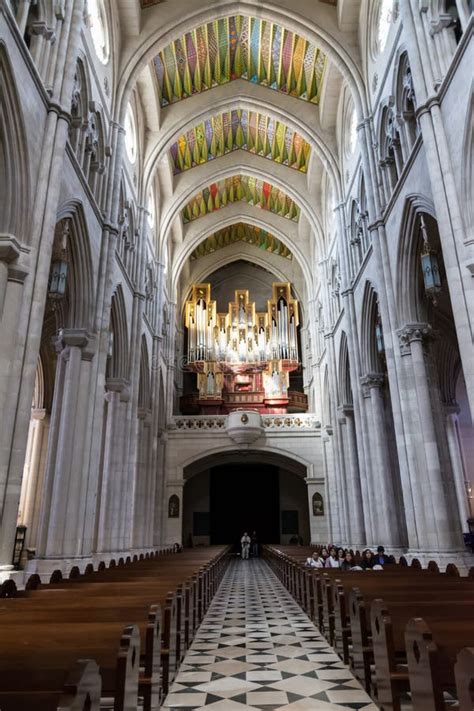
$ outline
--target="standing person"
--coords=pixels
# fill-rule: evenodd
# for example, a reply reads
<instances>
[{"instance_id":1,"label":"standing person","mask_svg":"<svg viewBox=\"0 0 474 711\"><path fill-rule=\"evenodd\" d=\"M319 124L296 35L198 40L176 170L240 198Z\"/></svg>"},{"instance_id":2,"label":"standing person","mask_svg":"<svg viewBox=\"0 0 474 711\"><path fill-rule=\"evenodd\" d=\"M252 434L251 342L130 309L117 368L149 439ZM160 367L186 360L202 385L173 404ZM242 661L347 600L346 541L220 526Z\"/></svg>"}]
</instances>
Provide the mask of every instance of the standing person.
<instances>
[{"instance_id":1,"label":"standing person","mask_svg":"<svg viewBox=\"0 0 474 711\"><path fill-rule=\"evenodd\" d=\"M251 537L251 549L250 551L251 557L258 557L259 553L258 541L258 537L256 531L253 531Z\"/></svg>"},{"instance_id":2,"label":"standing person","mask_svg":"<svg viewBox=\"0 0 474 711\"><path fill-rule=\"evenodd\" d=\"M241 539L241 556L243 560L248 559L249 557L249 552L251 541L251 539L247 532L244 532L244 533Z\"/></svg>"}]
</instances>

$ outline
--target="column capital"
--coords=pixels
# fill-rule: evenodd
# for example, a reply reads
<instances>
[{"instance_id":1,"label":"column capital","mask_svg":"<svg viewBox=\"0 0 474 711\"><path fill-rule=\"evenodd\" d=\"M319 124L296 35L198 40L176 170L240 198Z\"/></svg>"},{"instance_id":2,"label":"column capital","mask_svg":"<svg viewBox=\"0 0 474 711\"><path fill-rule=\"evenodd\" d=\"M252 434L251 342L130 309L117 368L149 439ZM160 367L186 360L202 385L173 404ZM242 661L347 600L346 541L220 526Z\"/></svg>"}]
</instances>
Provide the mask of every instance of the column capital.
<instances>
[{"instance_id":1,"label":"column capital","mask_svg":"<svg viewBox=\"0 0 474 711\"><path fill-rule=\"evenodd\" d=\"M427 323L421 322L416 322L414 323L409 323L396 331L399 338L400 348L401 354L404 355L410 354L411 350L411 343L418 341L424 343L432 334L431 326Z\"/></svg>"},{"instance_id":2,"label":"column capital","mask_svg":"<svg viewBox=\"0 0 474 711\"><path fill-rule=\"evenodd\" d=\"M128 398L130 383L127 379L120 377L114 378L107 378L106 383L106 390L110 392L115 392L120 393L120 399Z\"/></svg>"},{"instance_id":3,"label":"column capital","mask_svg":"<svg viewBox=\"0 0 474 711\"><path fill-rule=\"evenodd\" d=\"M458 415L460 412L460 407L458 403L454 402L455 403L445 403L444 406L444 412L447 417L455 415Z\"/></svg>"},{"instance_id":4,"label":"column capital","mask_svg":"<svg viewBox=\"0 0 474 711\"><path fill-rule=\"evenodd\" d=\"M17 239L13 235L7 234L0 234L0 261L10 263L19 257L21 250L21 246Z\"/></svg>"},{"instance_id":5,"label":"column capital","mask_svg":"<svg viewBox=\"0 0 474 711\"><path fill-rule=\"evenodd\" d=\"M368 389L376 388L380 388L384 385L385 381L385 375L382 373L368 373L361 377L360 380L361 386Z\"/></svg>"}]
</instances>

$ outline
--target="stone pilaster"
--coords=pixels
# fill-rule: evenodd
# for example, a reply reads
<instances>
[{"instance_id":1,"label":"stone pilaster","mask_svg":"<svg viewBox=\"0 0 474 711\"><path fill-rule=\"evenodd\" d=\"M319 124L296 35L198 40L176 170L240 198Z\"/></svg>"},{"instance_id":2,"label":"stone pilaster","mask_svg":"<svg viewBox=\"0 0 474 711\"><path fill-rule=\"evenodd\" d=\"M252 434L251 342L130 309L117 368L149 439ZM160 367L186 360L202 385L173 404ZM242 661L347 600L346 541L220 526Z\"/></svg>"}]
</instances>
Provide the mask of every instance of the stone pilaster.
<instances>
[{"instance_id":1,"label":"stone pilaster","mask_svg":"<svg viewBox=\"0 0 474 711\"><path fill-rule=\"evenodd\" d=\"M416 463L411 472L413 490L417 495L416 510L423 509L423 518L418 517L417 526L421 549L445 551L458 549L462 545L461 534L458 518L451 509L446 472L443 472L438 445L438 440L434 421L427 367L424 349L425 343L431 336L431 329L427 323L410 323L398 331L401 353L405 359L409 358L411 362L407 366L411 376L410 381L414 384L416 399L412 398L412 404L416 408L412 422L412 435L418 446Z\"/></svg>"}]
</instances>

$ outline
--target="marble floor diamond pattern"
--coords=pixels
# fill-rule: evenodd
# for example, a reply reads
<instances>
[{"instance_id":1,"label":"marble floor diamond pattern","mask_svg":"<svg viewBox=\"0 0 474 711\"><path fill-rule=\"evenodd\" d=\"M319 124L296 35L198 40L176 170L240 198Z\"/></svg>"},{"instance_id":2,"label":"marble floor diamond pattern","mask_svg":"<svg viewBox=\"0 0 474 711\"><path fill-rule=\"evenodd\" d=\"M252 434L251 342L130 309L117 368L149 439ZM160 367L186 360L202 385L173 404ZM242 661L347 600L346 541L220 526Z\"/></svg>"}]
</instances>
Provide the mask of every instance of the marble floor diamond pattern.
<instances>
[{"instance_id":1,"label":"marble floor diamond pattern","mask_svg":"<svg viewBox=\"0 0 474 711\"><path fill-rule=\"evenodd\" d=\"M260 709L267 711L340 711L346 709L378 711L369 697L272 572L264 561L256 560L232 562L184 660L162 708L167 711L178 709L182 711L240 711Z\"/></svg>"}]
</instances>

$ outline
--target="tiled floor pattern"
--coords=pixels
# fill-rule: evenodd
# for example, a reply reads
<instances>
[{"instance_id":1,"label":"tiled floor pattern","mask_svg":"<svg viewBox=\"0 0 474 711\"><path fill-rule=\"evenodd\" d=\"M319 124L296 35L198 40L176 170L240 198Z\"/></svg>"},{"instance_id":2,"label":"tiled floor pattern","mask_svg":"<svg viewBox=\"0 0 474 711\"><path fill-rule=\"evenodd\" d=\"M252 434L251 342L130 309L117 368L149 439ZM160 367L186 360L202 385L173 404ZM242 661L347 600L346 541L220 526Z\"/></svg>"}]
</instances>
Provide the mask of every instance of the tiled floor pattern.
<instances>
[{"instance_id":1,"label":"tiled floor pattern","mask_svg":"<svg viewBox=\"0 0 474 711\"><path fill-rule=\"evenodd\" d=\"M340 711L346 709L377 711L369 697L265 563L257 560L232 562L187 654L163 707L167 711L178 709L182 711L240 711L260 709L267 711Z\"/></svg>"}]
</instances>

